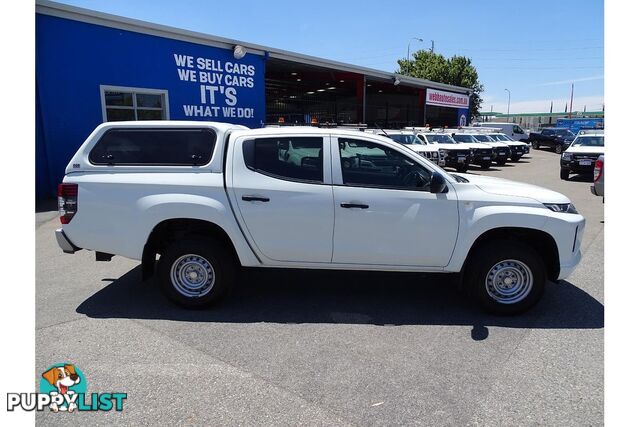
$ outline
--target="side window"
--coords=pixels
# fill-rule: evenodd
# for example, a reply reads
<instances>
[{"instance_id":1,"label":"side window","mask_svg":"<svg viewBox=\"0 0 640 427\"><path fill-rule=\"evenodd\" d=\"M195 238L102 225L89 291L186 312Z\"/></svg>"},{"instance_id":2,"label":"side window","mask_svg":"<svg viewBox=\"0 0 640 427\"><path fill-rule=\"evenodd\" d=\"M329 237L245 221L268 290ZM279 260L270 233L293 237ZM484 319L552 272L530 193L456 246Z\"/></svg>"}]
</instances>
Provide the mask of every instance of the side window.
<instances>
[{"instance_id":1,"label":"side window","mask_svg":"<svg viewBox=\"0 0 640 427\"><path fill-rule=\"evenodd\" d=\"M546 129L544 129L541 134L544 135L550 135L553 133L550 130Z\"/></svg>"},{"instance_id":2,"label":"side window","mask_svg":"<svg viewBox=\"0 0 640 427\"><path fill-rule=\"evenodd\" d=\"M431 178L431 173L411 158L390 148L372 142L348 138L339 138L340 157L343 180L344 185L387 188L409 190L421 190L428 189Z\"/></svg>"},{"instance_id":3,"label":"side window","mask_svg":"<svg viewBox=\"0 0 640 427\"><path fill-rule=\"evenodd\" d=\"M323 137L277 137L275 138L260 138L252 140L248 140L243 143L243 153L245 164L248 168L257 172L280 179L318 183L323 183Z\"/></svg>"},{"instance_id":4,"label":"side window","mask_svg":"<svg viewBox=\"0 0 640 427\"><path fill-rule=\"evenodd\" d=\"M513 127L513 132L519 134L523 134L524 132L520 127L516 125L516 126Z\"/></svg>"},{"instance_id":5,"label":"side window","mask_svg":"<svg viewBox=\"0 0 640 427\"><path fill-rule=\"evenodd\" d=\"M108 130L94 146L89 155L90 162L99 165L143 165L200 166L208 164L212 156L216 141L216 133L210 129L179 129L175 128L151 129L136 129L118 128Z\"/></svg>"}]
</instances>

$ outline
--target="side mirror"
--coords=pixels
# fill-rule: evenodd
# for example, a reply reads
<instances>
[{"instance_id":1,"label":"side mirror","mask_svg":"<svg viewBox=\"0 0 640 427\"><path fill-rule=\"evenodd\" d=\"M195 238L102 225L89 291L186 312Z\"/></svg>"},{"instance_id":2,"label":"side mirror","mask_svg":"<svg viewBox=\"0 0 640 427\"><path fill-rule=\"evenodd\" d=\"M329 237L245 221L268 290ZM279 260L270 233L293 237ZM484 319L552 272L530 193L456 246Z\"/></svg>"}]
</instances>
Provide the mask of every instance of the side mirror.
<instances>
[{"instance_id":1,"label":"side mirror","mask_svg":"<svg viewBox=\"0 0 640 427\"><path fill-rule=\"evenodd\" d=\"M429 191L432 193L443 193L447 189L446 182L444 178L440 173L434 172L431 178Z\"/></svg>"}]
</instances>

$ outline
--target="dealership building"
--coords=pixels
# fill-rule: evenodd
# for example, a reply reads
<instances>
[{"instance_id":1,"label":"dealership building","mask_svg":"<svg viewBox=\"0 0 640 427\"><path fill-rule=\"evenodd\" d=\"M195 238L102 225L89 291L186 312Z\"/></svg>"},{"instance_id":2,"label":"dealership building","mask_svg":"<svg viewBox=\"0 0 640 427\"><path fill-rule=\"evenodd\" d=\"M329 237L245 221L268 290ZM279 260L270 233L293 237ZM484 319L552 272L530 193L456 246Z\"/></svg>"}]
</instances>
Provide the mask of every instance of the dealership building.
<instances>
[{"instance_id":1,"label":"dealership building","mask_svg":"<svg viewBox=\"0 0 640 427\"><path fill-rule=\"evenodd\" d=\"M106 121L131 120L200 120L236 123L254 128L274 124L364 125L394 128L409 126L454 126L467 123L469 118L469 89L324 59L273 48L121 17L47 1L36 2L36 194L38 198L52 196L70 158L95 127Z\"/></svg>"}]
</instances>

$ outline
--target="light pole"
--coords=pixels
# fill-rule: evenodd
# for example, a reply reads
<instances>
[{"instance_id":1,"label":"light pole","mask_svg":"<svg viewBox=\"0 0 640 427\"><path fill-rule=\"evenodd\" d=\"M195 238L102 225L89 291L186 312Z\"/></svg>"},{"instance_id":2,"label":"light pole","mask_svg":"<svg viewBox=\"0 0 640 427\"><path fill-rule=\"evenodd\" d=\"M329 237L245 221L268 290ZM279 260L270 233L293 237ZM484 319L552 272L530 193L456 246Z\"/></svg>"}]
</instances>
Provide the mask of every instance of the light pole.
<instances>
[{"instance_id":1,"label":"light pole","mask_svg":"<svg viewBox=\"0 0 640 427\"><path fill-rule=\"evenodd\" d=\"M508 104L507 119L509 118L510 112L510 90L505 88L504 90L508 92Z\"/></svg>"},{"instance_id":2,"label":"light pole","mask_svg":"<svg viewBox=\"0 0 640 427\"><path fill-rule=\"evenodd\" d=\"M411 61L410 60L410 47L411 41L416 40L420 42L423 42L423 39L421 38L414 37L409 40L407 51L407 62Z\"/></svg>"}]
</instances>

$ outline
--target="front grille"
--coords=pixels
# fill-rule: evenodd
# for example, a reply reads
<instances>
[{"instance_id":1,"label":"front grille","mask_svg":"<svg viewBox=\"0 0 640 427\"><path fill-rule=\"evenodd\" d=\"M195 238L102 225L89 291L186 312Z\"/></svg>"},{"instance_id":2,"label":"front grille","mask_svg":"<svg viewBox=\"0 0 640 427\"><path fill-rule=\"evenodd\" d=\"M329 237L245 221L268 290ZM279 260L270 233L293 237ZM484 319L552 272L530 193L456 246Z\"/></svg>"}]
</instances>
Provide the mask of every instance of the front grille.
<instances>
[{"instance_id":1,"label":"front grille","mask_svg":"<svg viewBox=\"0 0 640 427\"><path fill-rule=\"evenodd\" d=\"M601 154L591 153L579 153L573 155L574 159L578 160L585 159L590 159L594 161L597 160L600 155Z\"/></svg>"},{"instance_id":2,"label":"front grille","mask_svg":"<svg viewBox=\"0 0 640 427\"><path fill-rule=\"evenodd\" d=\"M488 156L492 155L492 149L477 149L476 152L477 155Z\"/></svg>"}]
</instances>

